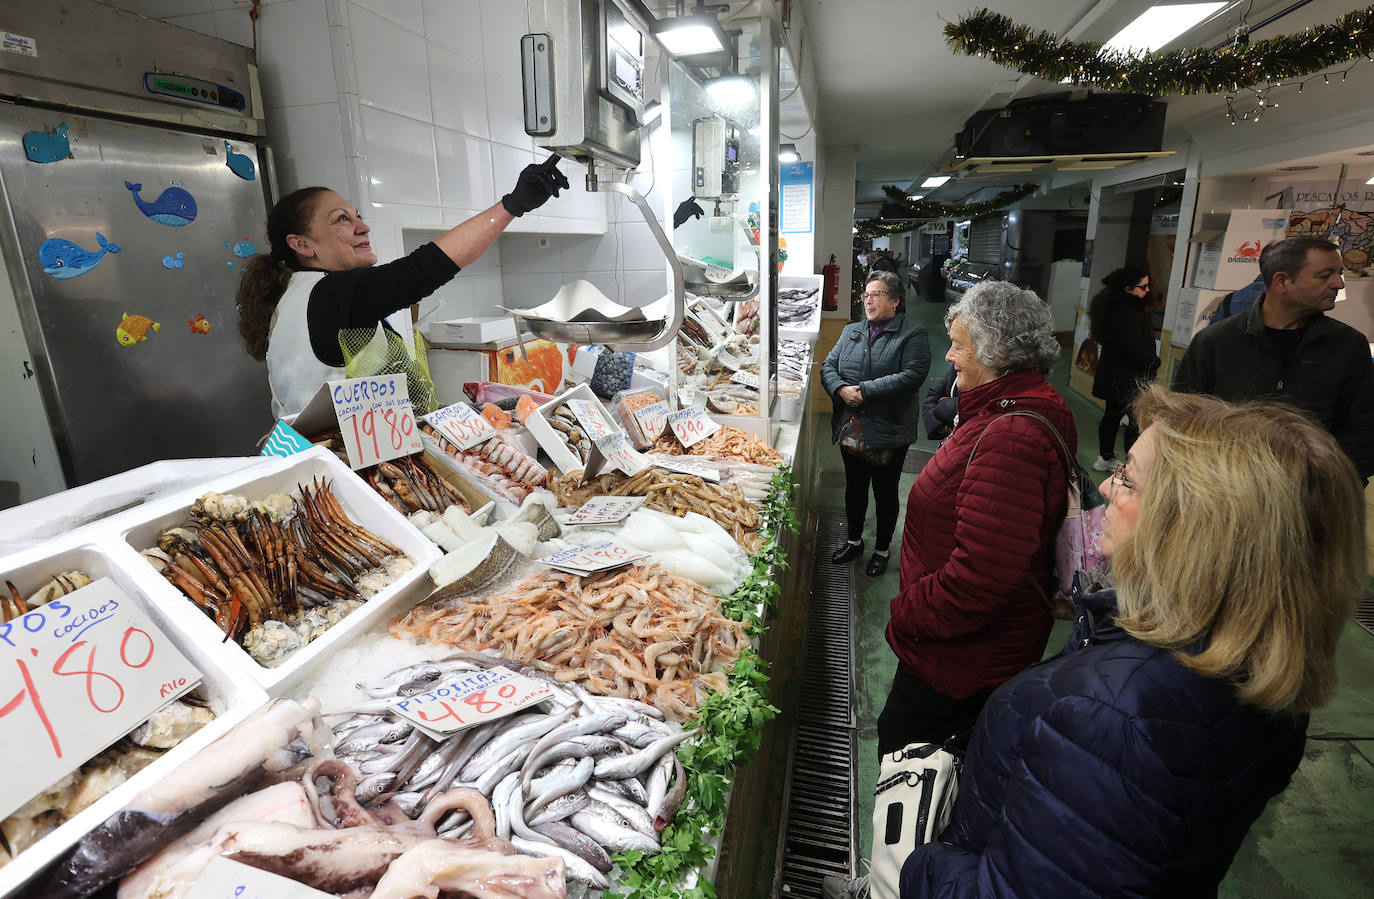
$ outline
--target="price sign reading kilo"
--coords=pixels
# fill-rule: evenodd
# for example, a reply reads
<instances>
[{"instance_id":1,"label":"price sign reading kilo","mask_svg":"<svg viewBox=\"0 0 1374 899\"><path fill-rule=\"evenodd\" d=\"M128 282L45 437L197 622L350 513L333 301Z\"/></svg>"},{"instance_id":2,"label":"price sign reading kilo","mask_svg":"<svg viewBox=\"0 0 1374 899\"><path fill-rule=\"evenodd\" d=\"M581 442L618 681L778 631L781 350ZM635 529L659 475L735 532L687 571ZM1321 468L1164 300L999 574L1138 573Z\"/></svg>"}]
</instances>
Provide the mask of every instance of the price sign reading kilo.
<instances>
[{"instance_id":1,"label":"price sign reading kilo","mask_svg":"<svg viewBox=\"0 0 1374 899\"><path fill-rule=\"evenodd\" d=\"M696 409L683 409L673 414L669 419L669 423L674 433L682 445L687 448L713 434L720 429L721 425Z\"/></svg>"},{"instance_id":2,"label":"price sign reading kilo","mask_svg":"<svg viewBox=\"0 0 1374 899\"><path fill-rule=\"evenodd\" d=\"M194 688L202 677L136 603L107 577L0 625L0 744L23 748L23 777L0 778L0 818L5 817L147 719L156 710Z\"/></svg>"},{"instance_id":3,"label":"price sign reading kilo","mask_svg":"<svg viewBox=\"0 0 1374 899\"><path fill-rule=\"evenodd\" d=\"M461 450L466 450L495 436L496 432L486 418L465 403L458 403L439 410L425 417L425 421L440 432Z\"/></svg>"},{"instance_id":4,"label":"price sign reading kilo","mask_svg":"<svg viewBox=\"0 0 1374 899\"><path fill-rule=\"evenodd\" d=\"M408 387L403 374L347 379L327 382L351 467L355 470L421 451L422 447L408 393Z\"/></svg>"}]
</instances>

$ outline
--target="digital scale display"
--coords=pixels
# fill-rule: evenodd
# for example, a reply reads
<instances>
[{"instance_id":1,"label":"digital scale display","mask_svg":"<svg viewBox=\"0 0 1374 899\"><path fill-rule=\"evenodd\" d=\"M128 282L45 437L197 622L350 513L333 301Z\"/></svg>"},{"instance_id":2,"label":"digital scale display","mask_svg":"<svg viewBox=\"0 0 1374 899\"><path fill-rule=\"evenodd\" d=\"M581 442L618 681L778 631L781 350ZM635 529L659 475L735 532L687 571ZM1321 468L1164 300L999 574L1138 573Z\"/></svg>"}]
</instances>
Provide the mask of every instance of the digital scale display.
<instances>
[{"instance_id":1,"label":"digital scale display","mask_svg":"<svg viewBox=\"0 0 1374 899\"><path fill-rule=\"evenodd\" d=\"M144 76L144 86L149 93L224 108L241 111L245 110L246 102L243 94L225 86L186 76L152 72L147 72Z\"/></svg>"}]
</instances>

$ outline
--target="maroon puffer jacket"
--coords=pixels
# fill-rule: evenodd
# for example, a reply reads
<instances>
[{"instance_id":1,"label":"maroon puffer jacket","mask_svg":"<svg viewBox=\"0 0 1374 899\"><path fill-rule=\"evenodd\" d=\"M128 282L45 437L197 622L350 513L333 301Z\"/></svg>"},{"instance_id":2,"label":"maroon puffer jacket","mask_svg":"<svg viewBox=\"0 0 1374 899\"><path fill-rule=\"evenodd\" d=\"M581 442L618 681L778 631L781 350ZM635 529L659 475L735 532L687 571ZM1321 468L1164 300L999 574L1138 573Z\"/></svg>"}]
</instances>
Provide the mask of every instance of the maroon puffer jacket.
<instances>
[{"instance_id":1,"label":"maroon puffer jacket","mask_svg":"<svg viewBox=\"0 0 1374 899\"><path fill-rule=\"evenodd\" d=\"M1039 420L1021 416L999 421L1001 414L1017 410L1035 411L1056 425L1071 453L1076 453L1076 428L1066 405L1038 370L1011 373L958 395L960 425L925 467L909 494L901 550L900 593L892 599L887 639L906 671L952 698L966 698L997 686L1042 657L1053 620L1041 595L1027 579L1029 573L1049 595L1054 538L1065 514L1067 483L1063 455L1055 437ZM983 431L989 428L966 471L969 456Z\"/></svg>"}]
</instances>

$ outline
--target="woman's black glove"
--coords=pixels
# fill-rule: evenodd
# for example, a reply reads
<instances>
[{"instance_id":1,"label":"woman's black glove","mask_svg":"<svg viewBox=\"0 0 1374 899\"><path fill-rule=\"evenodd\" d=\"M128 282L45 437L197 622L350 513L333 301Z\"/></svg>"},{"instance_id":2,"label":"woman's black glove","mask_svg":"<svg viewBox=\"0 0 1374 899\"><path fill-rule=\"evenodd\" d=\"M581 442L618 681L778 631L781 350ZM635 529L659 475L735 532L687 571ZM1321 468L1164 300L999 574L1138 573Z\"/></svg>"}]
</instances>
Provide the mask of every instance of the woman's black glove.
<instances>
[{"instance_id":1,"label":"woman's black glove","mask_svg":"<svg viewBox=\"0 0 1374 899\"><path fill-rule=\"evenodd\" d=\"M673 226L675 229L679 227L691 218L700 218L704 215L704 211L697 203L694 197L690 197L679 205L673 215Z\"/></svg>"},{"instance_id":2,"label":"woman's black glove","mask_svg":"<svg viewBox=\"0 0 1374 899\"><path fill-rule=\"evenodd\" d=\"M501 198L502 205L512 215L518 217L540 207L552 197L559 196L559 189L570 189L570 182L557 167L560 157L556 154L551 156L545 162L526 166L519 175L515 189Z\"/></svg>"}]
</instances>

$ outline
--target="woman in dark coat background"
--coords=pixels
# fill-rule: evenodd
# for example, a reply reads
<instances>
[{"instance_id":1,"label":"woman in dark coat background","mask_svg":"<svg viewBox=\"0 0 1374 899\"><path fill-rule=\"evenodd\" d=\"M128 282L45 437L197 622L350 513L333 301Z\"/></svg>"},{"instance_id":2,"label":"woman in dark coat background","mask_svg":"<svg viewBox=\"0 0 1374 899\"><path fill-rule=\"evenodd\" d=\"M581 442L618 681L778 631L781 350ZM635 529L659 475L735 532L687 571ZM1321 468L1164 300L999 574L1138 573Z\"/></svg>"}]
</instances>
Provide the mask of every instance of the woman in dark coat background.
<instances>
[{"instance_id":1,"label":"woman in dark coat background","mask_svg":"<svg viewBox=\"0 0 1374 899\"><path fill-rule=\"evenodd\" d=\"M1152 378L1160 363L1155 350L1154 331L1145 305L1152 291L1148 272L1141 266L1129 264L1108 274L1103 280L1104 288L1092 298L1089 308L1091 335L1098 345L1100 354L1092 391L1093 396L1106 401L1106 408L1098 428L1100 452L1092 467L1100 471L1112 471L1116 465L1115 445L1121 418L1129 412L1131 402L1139 390L1141 382ZM1127 454L1140 433L1134 420L1127 420L1124 437L1124 450Z\"/></svg>"},{"instance_id":2,"label":"woman in dark coat background","mask_svg":"<svg viewBox=\"0 0 1374 899\"><path fill-rule=\"evenodd\" d=\"M907 449L917 438L920 387L929 370L930 352L927 331L899 311L906 293L900 279L891 272L873 272L866 281L864 296L865 320L848 324L821 366L822 383L833 402L832 443L838 440L842 426L854 415L859 415L865 447L890 453L884 464L878 465L842 450L846 476L847 543L831 559L836 564L847 563L863 554L862 536L871 484L877 510L876 549L865 570L869 576L880 576L886 569L900 504L897 491Z\"/></svg>"}]
</instances>

